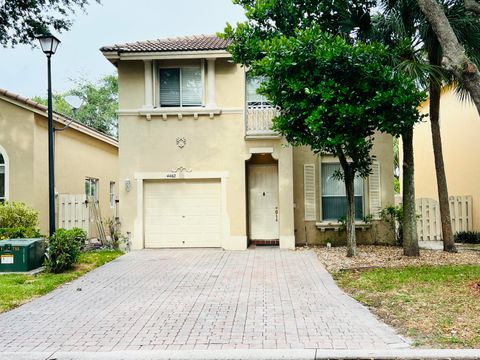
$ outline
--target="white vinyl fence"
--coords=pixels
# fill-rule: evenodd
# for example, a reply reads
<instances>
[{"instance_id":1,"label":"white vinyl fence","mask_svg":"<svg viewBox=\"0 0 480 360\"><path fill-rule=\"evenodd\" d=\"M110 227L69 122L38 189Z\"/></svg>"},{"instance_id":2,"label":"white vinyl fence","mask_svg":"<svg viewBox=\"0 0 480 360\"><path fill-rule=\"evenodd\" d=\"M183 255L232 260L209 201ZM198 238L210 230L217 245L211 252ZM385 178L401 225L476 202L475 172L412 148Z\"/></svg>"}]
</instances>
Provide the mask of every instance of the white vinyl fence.
<instances>
[{"instance_id":1,"label":"white vinyl fence","mask_svg":"<svg viewBox=\"0 0 480 360\"><path fill-rule=\"evenodd\" d=\"M416 210L419 217L417 221L417 232L419 241L429 241L442 240L440 210L438 201L428 198L420 198L416 200ZM472 196L449 196L450 210L450 214L452 226L452 230L454 234L460 231L471 231L473 227L472 220Z\"/></svg>"},{"instance_id":2,"label":"white vinyl fence","mask_svg":"<svg viewBox=\"0 0 480 360\"><path fill-rule=\"evenodd\" d=\"M75 227L80 228L87 232L87 236L90 237L90 211L86 204L86 195L84 194L77 195L63 194L59 194L58 199L58 228L71 229Z\"/></svg>"}]
</instances>

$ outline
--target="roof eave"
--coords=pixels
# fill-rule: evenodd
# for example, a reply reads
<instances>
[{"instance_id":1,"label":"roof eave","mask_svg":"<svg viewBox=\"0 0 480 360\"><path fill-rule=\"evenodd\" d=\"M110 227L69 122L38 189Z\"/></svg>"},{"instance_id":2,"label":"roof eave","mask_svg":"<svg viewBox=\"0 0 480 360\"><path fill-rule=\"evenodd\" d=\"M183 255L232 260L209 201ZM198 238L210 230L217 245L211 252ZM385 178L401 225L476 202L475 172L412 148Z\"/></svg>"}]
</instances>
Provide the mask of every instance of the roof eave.
<instances>
[{"instance_id":1,"label":"roof eave","mask_svg":"<svg viewBox=\"0 0 480 360\"><path fill-rule=\"evenodd\" d=\"M218 50L207 50L185 51L156 51L132 52L112 51L102 51L103 54L110 62L115 63L120 60L159 60L192 59L203 59L232 58L231 54L225 50L220 49Z\"/></svg>"}]
</instances>

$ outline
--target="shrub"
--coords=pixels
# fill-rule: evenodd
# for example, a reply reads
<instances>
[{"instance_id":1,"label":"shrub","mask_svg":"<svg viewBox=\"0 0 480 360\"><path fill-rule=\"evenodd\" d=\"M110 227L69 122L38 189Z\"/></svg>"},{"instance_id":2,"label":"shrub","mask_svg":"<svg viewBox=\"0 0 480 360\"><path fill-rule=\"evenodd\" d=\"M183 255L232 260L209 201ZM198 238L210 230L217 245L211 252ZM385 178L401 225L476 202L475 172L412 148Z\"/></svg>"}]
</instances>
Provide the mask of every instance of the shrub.
<instances>
[{"instance_id":1,"label":"shrub","mask_svg":"<svg viewBox=\"0 0 480 360\"><path fill-rule=\"evenodd\" d=\"M31 227L15 227L13 228L0 228L0 240L10 239L31 238L39 238L44 236L40 233L39 229Z\"/></svg>"},{"instance_id":2,"label":"shrub","mask_svg":"<svg viewBox=\"0 0 480 360\"><path fill-rule=\"evenodd\" d=\"M460 231L462 232L457 232L454 236L455 243L456 242L461 243L480 244L480 232L474 231Z\"/></svg>"},{"instance_id":3,"label":"shrub","mask_svg":"<svg viewBox=\"0 0 480 360\"><path fill-rule=\"evenodd\" d=\"M383 221L389 226L395 238L395 244L398 246L403 246L403 230L402 226L403 208L400 206L389 206L384 208L380 212L380 216Z\"/></svg>"},{"instance_id":4,"label":"shrub","mask_svg":"<svg viewBox=\"0 0 480 360\"><path fill-rule=\"evenodd\" d=\"M81 229L75 228L71 230L58 229L48 241L45 265L49 272L58 273L65 271L73 265L77 260L83 246L84 246L87 239L86 233Z\"/></svg>"},{"instance_id":5,"label":"shrub","mask_svg":"<svg viewBox=\"0 0 480 360\"><path fill-rule=\"evenodd\" d=\"M32 208L23 203L17 202L5 202L4 204L0 204L0 228L17 228L21 227L28 228L36 228L38 224L38 212Z\"/></svg>"}]
</instances>

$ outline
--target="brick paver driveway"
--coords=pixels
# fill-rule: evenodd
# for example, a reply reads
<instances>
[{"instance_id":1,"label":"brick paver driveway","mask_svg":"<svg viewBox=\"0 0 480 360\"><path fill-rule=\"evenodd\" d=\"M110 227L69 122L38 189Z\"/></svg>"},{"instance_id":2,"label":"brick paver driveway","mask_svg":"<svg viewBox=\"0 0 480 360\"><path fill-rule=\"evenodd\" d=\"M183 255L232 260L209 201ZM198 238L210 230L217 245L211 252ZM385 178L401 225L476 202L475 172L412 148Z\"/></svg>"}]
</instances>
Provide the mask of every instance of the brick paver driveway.
<instances>
[{"instance_id":1,"label":"brick paver driveway","mask_svg":"<svg viewBox=\"0 0 480 360\"><path fill-rule=\"evenodd\" d=\"M340 291L311 251L284 251L272 248L258 248L254 250L233 252L211 249L147 250L132 252L45 296L9 312L0 315L0 350L5 351L98 351L152 349L212 349L257 348L384 349L406 347L407 343L395 334L391 328L380 322L363 307Z\"/></svg>"}]
</instances>

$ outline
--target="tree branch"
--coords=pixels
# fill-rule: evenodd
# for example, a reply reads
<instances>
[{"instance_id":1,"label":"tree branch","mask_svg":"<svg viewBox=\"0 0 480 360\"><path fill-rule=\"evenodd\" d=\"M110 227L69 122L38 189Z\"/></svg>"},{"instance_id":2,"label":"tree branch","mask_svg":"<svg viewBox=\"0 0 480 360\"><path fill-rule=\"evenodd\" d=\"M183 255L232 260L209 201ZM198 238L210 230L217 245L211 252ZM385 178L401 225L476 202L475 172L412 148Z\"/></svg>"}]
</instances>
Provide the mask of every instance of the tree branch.
<instances>
[{"instance_id":1,"label":"tree branch","mask_svg":"<svg viewBox=\"0 0 480 360\"><path fill-rule=\"evenodd\" d=\"M452 71L455 75L464 85L469 92L475 104L480 116L480 74L476 66L467 56L463 47L459 42L440 4L435 0L417 0L419 6L431 25L442 47L444 57L441 64L447 69Z\"/></svg>"},{"instance_id":2,"label":"tree branch","mask_svg":"<svg viewBox=\"0 0 480 360\"><path fill-rule=\"evenodd\" d=\"M479 15L480 15L480 3L474 0L464 0L464 5L466 10L473 12Z\"/></svg>"}]
</instances>

